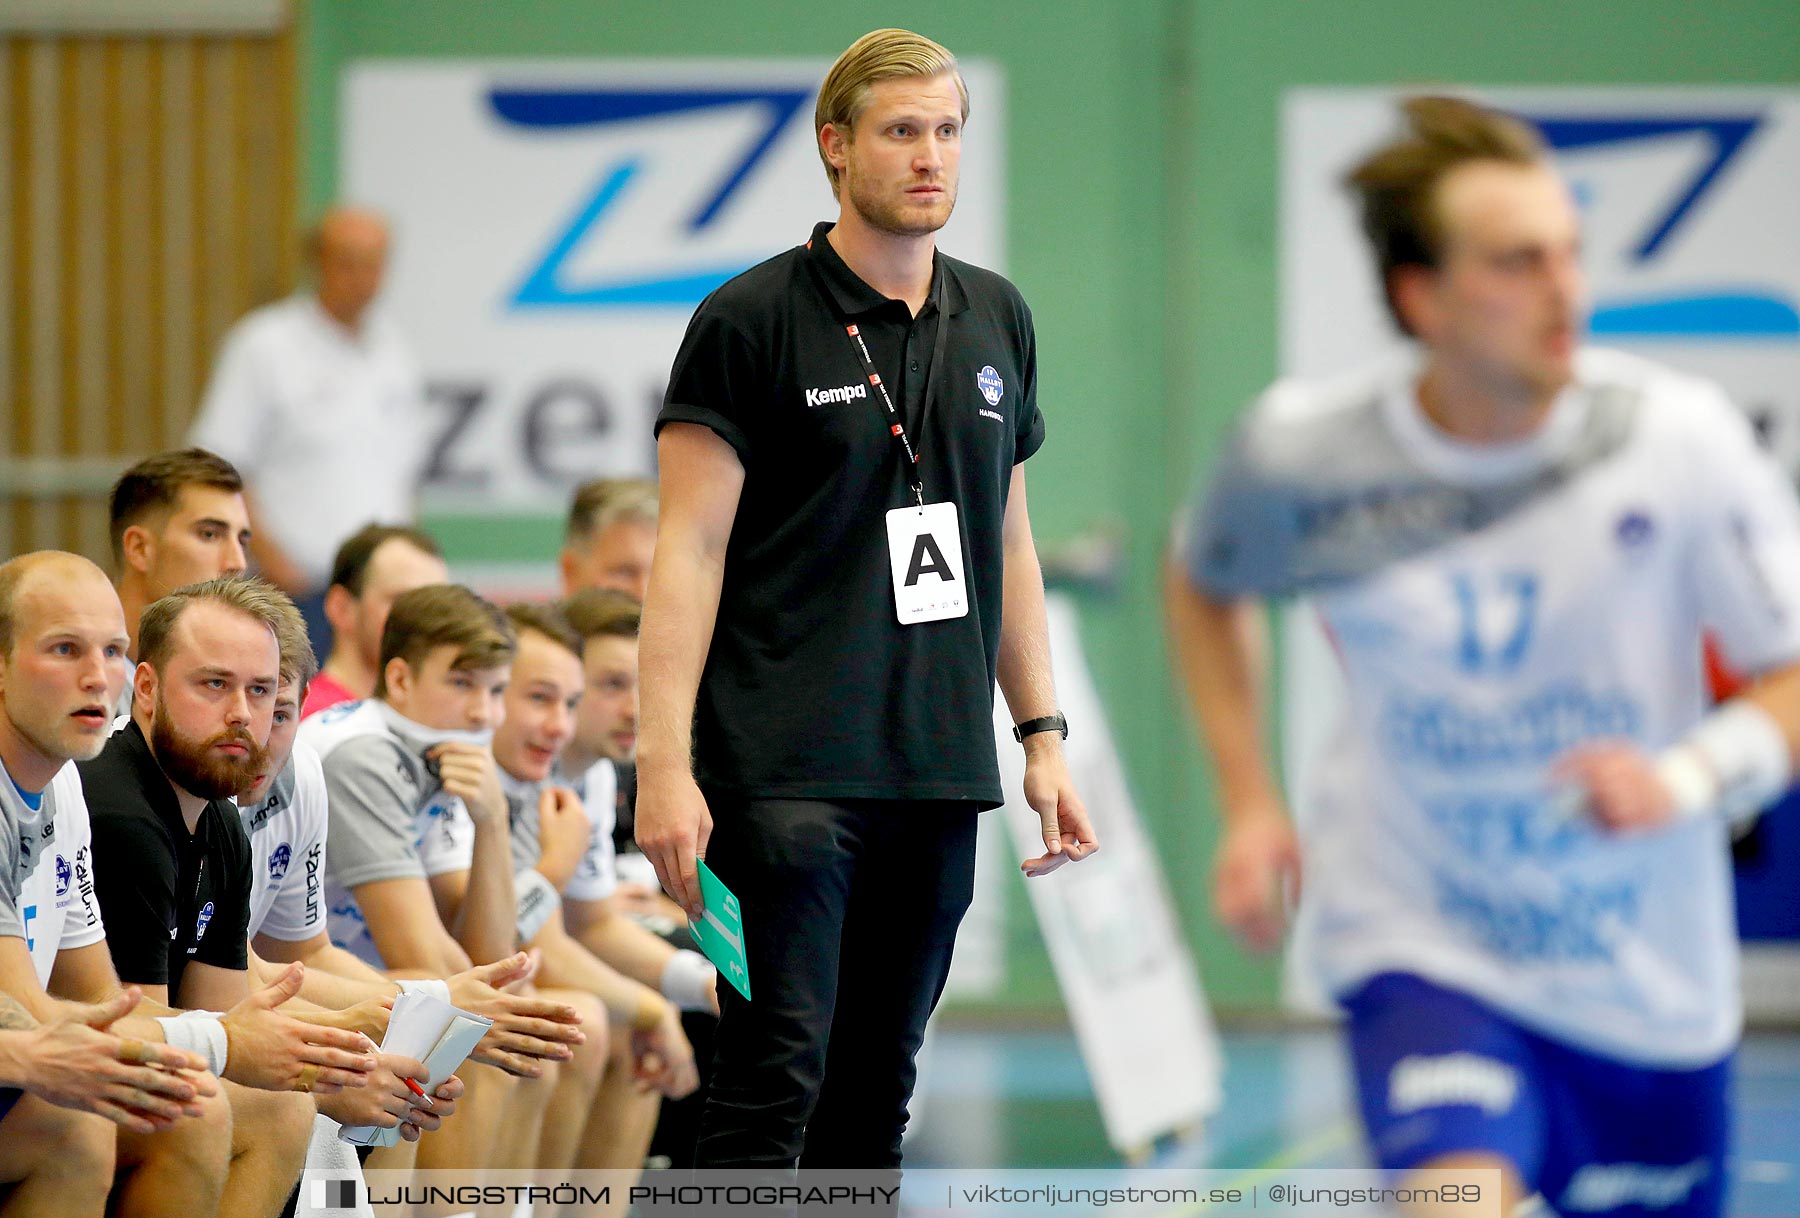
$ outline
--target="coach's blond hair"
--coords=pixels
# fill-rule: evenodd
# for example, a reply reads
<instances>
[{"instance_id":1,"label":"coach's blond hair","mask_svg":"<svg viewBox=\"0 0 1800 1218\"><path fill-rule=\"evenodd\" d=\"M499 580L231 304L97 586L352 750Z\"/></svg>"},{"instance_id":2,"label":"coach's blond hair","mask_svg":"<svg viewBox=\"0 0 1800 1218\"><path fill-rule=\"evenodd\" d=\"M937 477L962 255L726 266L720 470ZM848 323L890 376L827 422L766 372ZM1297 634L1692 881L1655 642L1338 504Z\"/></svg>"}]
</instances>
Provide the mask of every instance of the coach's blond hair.
<instances>
[{"instance_id":1,"label":"coach's blond hair","mask_svg":"<svg viewBox=\"0 0 1800 1218\"><path fill-rule=\"evenodd\" d=\"M948 73L954 78L961 101L961 117L966 121L969 111L969 94L953 54L945 47L921 35L903 29L885 28L865 34L844 51L833 65L820 88L815 109L815 141L835 196L839 187L839 171L830 162L818 137L827 125L838 128L847 139L851 137L855 121L867 107L871 86L880 81L899 78L928 78Z\"/></svg>"}]
</instances>

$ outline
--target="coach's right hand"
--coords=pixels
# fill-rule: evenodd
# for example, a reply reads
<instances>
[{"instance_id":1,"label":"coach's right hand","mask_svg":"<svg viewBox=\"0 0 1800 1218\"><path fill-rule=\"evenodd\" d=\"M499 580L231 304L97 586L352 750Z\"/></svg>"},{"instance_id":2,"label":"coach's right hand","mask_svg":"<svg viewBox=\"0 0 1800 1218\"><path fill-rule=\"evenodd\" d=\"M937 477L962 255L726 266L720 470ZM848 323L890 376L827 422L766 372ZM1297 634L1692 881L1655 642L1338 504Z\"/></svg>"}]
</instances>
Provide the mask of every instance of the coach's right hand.
<instances>
[{"instance_id":1,"label":"coach's right hand","mask_svg":"<svg viewBox=\"0 0 1800 1218\"><path fill-rule=\"evenodd\" d=\"M1289 903L1298 901L1301 881L1301 853L1298 837L1286 812L1277 805L1239 809L1227 815L1227 826L1216 853L1214 868L1214 905L1217 918L1254 950L1269 951L1280 946L1286 927Z\"/></svg>"},{"instance_id":2,"label":"coach's right hand","mask_svg":"<svg viewBox=\"0 0 1800 1218\"><path fill-rule=\"evenodd\" d=\"M698 920L705 909L698 878L697 859L704 858L713 823L705 799L691 773L681 769L655 773L640 771L635 823L635 841L652 863L663 887L691 920Z\"/></svg>"},{"instance_id":3,"label":"coach's right hand","mask_svg":"<svg viewBox=\"0 0 1800 1218\"><path fill-rule=\"evenodd\" d=\"M300 1089L326 1092L345 1087L361 1087L376 1064L375 1045L360 1032L327 1027L291 1018L275 1009L299 991L305 966L297 962L290 964L274 982L253 993L222 1016L229 1047L224 1077L241 1085L275 1091Z\"/></svg>"}]
</instances>

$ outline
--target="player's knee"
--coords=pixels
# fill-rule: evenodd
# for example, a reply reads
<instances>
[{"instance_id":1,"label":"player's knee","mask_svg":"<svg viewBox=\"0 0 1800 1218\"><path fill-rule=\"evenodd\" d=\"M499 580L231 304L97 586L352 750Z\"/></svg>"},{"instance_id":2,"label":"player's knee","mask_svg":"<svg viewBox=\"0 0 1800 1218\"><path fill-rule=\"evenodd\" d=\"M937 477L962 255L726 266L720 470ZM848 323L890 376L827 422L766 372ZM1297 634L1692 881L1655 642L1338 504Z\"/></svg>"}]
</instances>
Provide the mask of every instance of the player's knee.
<instances>
[{"instance_id":1,"label":"player's knee","mask_svg":"<svg viewBox=\"0 0 1800 1218\"><path fill-rule=\"evenodd\" d=\"M19 1140L14 1145L33 1146L43 1149L32 1169L32 1176L59 1181L58 1188L72 1187L84 1193L95 1192L104 1199L117 1166L117 1127L101 1116L61 1108L27 1096L0 1130L0 1137Z\"/></svg>"},{"instance_id":2,"label":"player's knee","mask_svg":"<svg viewBox=\"0 0 1800 1218\"><path fill-rule=\"evenodd\" d=\"M177 1171L191 1182L197 1194L217 1194L223 1187L230 1163L234 1123L232 1106L222 1085L220 1093L198 1099L200 1114L183 1118L167 1130L151 1136L145 1146L145 1159L156 1163L161 1169Z\"/></svg>"},{"instance_id":3,"label":"player's knee","mask_svg":"<svg viewBox=\"0 0 1800 1218\"><path fill-rule=\"evenodd\" d=\"M313 1128L316 1108L311 1096L296 1092L274 1092L228 1085L226 1089L230 1097L236 1153L250 1152L279 1161L303 1159Z\"/></svg>"},{"instance_id":4,"label":"player's knee","mask_svg":"<svg viewBox=\"0 0 1800 1218\"><path fill-rule=\"evenodd\" d=\"M297 1093L268 1093L273 1101L263 1119L267 1122L267 1136L283 1155L302 1160L307 1151L316 1122L317 1109L314 1101L309 1095Z\"/></svg>"},{"instance_id":5,"label":"player's knee","mask_svg":"<svg viewBox=\"0 0 1800 1218\"><path fill-rule=\"evenodd\" d=\"M117 1165L117 1144L116 1127L104 1118L86 1113L70 1113L75 1120L56 1135L57 1159L61 1161L63 1174L76 1179L96 1179L110 1182Z\"/></svg>"},{"instance_id":6,"label":"player's knee","mask_svg":"<svg viewBox=\"0 0 1800 1218\"><path fill-rule=\"evenodd\" d=\"M584 1043L574 1047L573 1059L566 1068L571 1068L597 1082L606 1069L616 1039L611 1036L606 1009L597 997L586 993L572 992L558 995L559 1000L564 1001L576 1009L585 1039ZM615 1038L622 1042L629 1038Z\"/></svg>"}]
</instances>

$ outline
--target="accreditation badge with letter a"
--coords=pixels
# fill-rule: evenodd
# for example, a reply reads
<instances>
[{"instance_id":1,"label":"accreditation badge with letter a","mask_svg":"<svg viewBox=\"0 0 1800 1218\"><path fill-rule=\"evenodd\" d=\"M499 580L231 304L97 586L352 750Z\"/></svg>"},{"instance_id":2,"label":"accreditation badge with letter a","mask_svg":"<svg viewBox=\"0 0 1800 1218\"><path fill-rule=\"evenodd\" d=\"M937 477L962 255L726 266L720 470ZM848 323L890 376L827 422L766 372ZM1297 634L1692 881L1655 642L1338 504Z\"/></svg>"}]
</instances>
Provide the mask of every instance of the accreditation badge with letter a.
<instances>
[{"instance_id":1,"label":"accreditation badge with letter a","mask_svg":"<svg viewBox=\"0 0 1800 1218\"><path fill-rule=\"evenodd\" d=\"M885 513L898 623L906 625L965 617L969 609L957 507L950 501L896 508Z\"/></svg>"}]
</instances>

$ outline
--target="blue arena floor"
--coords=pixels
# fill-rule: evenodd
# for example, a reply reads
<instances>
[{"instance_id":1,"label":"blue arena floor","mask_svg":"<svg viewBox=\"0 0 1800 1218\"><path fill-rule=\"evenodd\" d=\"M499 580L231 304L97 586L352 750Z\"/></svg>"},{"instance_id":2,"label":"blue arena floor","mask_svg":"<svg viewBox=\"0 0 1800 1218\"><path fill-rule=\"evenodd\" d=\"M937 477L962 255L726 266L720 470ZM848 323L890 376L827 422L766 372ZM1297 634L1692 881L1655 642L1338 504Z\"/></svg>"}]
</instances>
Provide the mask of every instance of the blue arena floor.
<instances>
[{"instance_id":1,"label":"blue arena floor","mask_svg":"<svg viewBox=\"0 0 1800 1218\"><path fill-rule=\"evenodd\" d=\"M916 1133L907 1143L907 1163L917 1167L1101 1167L1121 1164L1107 1143L1086 1072L1072 1036L1064 1032L1017 1033L949 1028L935 1032L922 1084ZM1223 1038L1227 1064L1224 1108L1203 1131L1161 1146L1153 1166L1280 1170L1361 1166L1367 1163L1350 1096L1347 1066L1336 1034L1325 1029L1288 1032L1227 1032ZM1730 1213L1736 1218L1793 1218L1800 1213L1800 1033L1751 1033L1740 1052L1736 1081L1736 1136Z\"/></svg>"}]
</instances>

